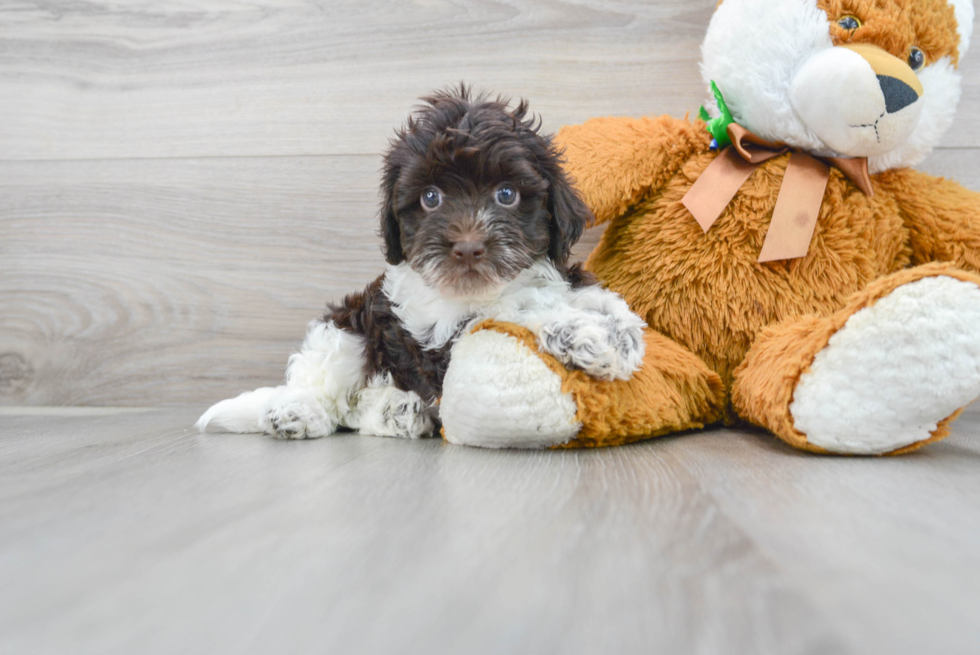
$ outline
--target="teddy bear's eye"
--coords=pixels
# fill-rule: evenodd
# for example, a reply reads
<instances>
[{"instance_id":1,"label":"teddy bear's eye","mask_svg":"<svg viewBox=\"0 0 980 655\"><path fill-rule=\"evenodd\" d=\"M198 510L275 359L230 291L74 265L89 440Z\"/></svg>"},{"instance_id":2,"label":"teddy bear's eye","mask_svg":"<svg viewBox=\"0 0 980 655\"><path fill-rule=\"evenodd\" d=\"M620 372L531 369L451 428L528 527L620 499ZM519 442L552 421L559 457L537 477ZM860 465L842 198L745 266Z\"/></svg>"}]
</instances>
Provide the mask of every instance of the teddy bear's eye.
<instances>
[{"instance_id":1,"label":"teddy bear's eye","mask_svg":"<svg viewBox=\"0 0 980 655\"><path fill-rule=\"evenodd\" d=\"M849 15L841 17L838 21L838 25L842 28L849 31L854 31L862 26L862 22L854 16Z\"/></svg>"},{"instance_id":2,"label":"teddy bear's eye","mask_svg":"<svg viewBox=\"0 0 980 655\"><path fill-rule=\"evenodd\" d=\"M909 54L908 60L908 64L913 71L918 71L923 68L926 62L926 57L924 52L919 47L912 47Z\"/></svg>"}]
</instances>

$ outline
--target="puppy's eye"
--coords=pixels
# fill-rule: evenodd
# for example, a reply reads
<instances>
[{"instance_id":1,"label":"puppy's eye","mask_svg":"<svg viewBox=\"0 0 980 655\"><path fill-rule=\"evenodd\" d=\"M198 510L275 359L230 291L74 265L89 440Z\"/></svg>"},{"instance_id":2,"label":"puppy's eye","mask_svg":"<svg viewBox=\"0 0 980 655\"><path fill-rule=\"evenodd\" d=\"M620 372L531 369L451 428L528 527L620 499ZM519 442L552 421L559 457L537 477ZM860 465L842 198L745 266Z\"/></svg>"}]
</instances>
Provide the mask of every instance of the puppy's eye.
<instances>
[{"instance_id":1,"label":"puppy's eye","mask_svg":"<svg viewBox=\"0 0 980 655\"><path fill-rule=\"evenodd\" d=\"M519 200L519 192L510 185L504 185L498 189L495 195L496 202L500 205L506 207L513 207Z\"/></svg>"},{"instance_id":2,"label":"puppy's eye","mask_svg":"<svg viewBox=\"0 0 980 655\"><path fill-rule=\"evenodd\" d=\"M430 211L438 208L442 203L442 195L439 190L433 187L429 187L422 192L420 200L423 208Z\"/></svg>"},{"instance_id":3,"label":"puppy's eye","mask_svg":"<svg viewBox=\"0 0 980 655\"><path fill-rule=\"evenodd\" d=\"M862 22L854 16L848 15L841 17L838 21L838 25L845 30L852 31L856 30L862 26Z\"/></svg>"},{"instance_id":4,"label":"puppy's eye","mask_svg":"<svg viewBox=\"0 0 980 655\"><path fill-rule=\"evenodd\" d=\"M919 48L913 46L910 51L908 59L908 64L913 71L918 71L922 69L926 62L926 54Z\"/></svg>"}]
</instances>

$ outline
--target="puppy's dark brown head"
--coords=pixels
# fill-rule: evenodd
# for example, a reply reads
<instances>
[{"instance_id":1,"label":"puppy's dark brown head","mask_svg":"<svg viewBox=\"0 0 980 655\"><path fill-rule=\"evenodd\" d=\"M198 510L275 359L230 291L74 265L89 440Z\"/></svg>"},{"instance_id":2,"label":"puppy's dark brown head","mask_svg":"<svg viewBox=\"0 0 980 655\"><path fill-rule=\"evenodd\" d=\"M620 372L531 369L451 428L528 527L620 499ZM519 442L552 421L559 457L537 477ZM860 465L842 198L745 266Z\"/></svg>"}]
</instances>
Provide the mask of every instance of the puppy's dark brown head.
<instances>
[{"instance_id":1,"label":"puppy's dark brown head","mask_svg":"<svg viewBox=\"0 0 980 655\"><path fill-rule=\"evenodd\" d=\"M540 124L528 116L526 101L510 108L509 101L482 96L471 99L469 89L462 87L423 98L425 103L397 133L385 158L381 228L387 261L393 265L407 261L429 284L452 296L470 296L487 292L513 279L518 273L540 259L549 258L559 267L564 267L572 247L593 217L562 171L561 156L549 138L538 133Z\"/></svg>"}]
</instances>

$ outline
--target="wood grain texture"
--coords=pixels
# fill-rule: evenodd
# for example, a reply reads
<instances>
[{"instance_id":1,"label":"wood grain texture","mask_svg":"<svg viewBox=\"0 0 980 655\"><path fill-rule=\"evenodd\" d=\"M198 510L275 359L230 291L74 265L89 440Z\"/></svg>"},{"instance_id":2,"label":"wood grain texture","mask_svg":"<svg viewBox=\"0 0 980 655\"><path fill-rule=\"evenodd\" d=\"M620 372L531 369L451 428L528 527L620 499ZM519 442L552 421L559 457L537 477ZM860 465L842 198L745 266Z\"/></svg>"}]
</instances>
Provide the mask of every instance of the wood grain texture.
<instances>
[{"instance_id":1,"label":"wood grain texture","mask_svg":"<svg viewBox=\"0 0 980 655\"><path fill-rule=\"evenodd\" d=\"M647 653L967 655L980 651L976 617L980 612L980 413L968 412L948 440L906 457L894 459L830 458L801 454L759 433L719 431L661 439L634 446L587 452L493 452L450 446L436 440L413 442L348 435L307 442L282 442L259 436L200 435L186 429L202 408L97 416L41 415L32 407L22 416L8 409L0 426L0 652L19 653L405 653Z\"/></svg>"},{"instance_id":2,"label":"wood grain texture","mask_svg":"<svg viewBox=\"0 0 980 655\"><path fill-rule=\"evenodd\" d=\"M377 157L105 161L0 164L0 395L4 404L154 404L215 397L230 390L281 381L287 355L300 344L307 322L321 315L325 304L363 286L384 270L375 223Z\"/></svg>"},{"instance_id":3,"label":"wood grain texture","mask_svg":"<svg viewBox=\"0 0 980 655\"><path fill-rule=\"evenodd\" d=\"M640 2L525 0L428 0L410 3L367 0L260 2L101 2L29 3L0 15L0 159L31 159L352 154L378 153L421 93L463 80L485 89L532 98L550 128L608 113L684 113L696 109L702 93L695 54L716 0Z\"/></svg>"},{"instance_id":4,"label":"wood grain texture","mask_svg":"<svg viewBox=\"0 0 980 655\"><path fill-rule=\"evenodd\" d=\"M968 148L940 148L931 153L923 163L916 168L935 176L944 177L958 182L966 187L975 191L980 191L980 149Z\"/></svg>"},{"instance_id":5,"label":"wood grain texture","mask_svg":"<svg viewBox=\"0 0 980 655\"><path fill-rule=\"evenodd\" d=\"M694 112L707 94L697 69L698 47L717 0L663 0L655 2L520 0L428 0L410 3L375 0L252 2L225 0L196 3L100 0L94 2L16 3L0 11L0 159L32 159L359 154L379 153L391 132L420 94L463 79L487 89L530 98L550 129L602 115L678 115ZM964 58L965 88L958 129L945 140L945 145L980 147L980 55L976 48Z\"/></svg>"}]
</instances>

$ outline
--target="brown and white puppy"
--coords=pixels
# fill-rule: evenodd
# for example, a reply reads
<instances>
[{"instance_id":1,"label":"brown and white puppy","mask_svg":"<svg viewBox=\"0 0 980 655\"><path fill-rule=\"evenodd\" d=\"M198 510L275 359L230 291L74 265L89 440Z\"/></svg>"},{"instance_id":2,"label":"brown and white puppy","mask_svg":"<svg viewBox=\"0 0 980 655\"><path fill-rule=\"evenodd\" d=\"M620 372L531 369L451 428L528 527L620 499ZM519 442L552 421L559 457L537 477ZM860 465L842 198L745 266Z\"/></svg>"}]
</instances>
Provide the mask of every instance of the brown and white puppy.
<instances>
[{"instance_id":1,"label":"brown and white puppy","mask_svg":"<svg viewBox=\"0 0 980 655\"><path fill-rule=\"evenodd\" d=\"M430 96L397 133L386 156L382 186L381 232L388 266L386 272L362 292L350 295L310 326L301 352L290 357L284 386L259 389L216 404L196 424L204 432L209 426L235 432L264 432L284 438L322 437L345 427L376 435L416 438L432 434L438 423L435 410L454 341L469 327L487 317L517 323L534 331L543 349L566 364L604 379L626 379L639 367L643 357L642 322L617 295L595 286L579 267L567 268L570 251L592 217L561 168L561 156L522 101L514 108L506 100L475 97L464 87Z\"/></svg>"}]
</instances>

